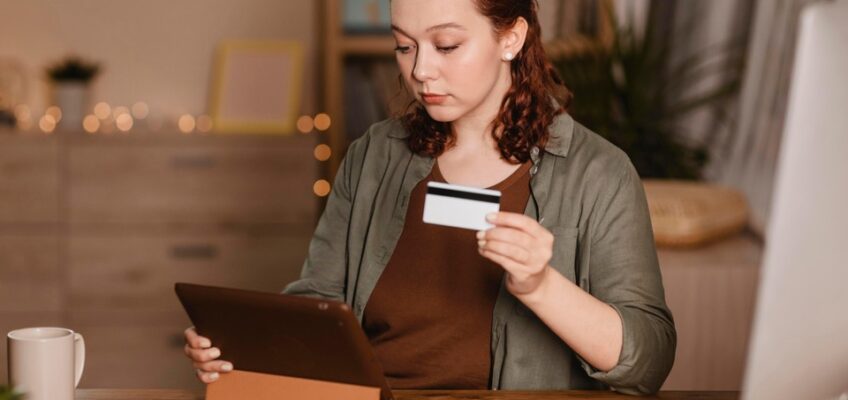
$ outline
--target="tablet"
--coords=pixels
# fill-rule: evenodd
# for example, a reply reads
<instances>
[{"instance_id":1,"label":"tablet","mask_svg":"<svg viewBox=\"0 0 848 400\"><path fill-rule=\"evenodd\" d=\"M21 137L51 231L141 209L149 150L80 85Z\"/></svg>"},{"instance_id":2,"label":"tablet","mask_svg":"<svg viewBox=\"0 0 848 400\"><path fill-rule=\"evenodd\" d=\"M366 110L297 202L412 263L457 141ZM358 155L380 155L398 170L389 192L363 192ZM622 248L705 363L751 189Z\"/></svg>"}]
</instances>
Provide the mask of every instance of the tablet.
<instances>
[{"instance_id":1,"label":"tablet","mask_svg":"<svg viewBox=\"0 0 848 400\"><path fill-rule=\"evenodd\" d=\"M359 323L347 305L341 302L281 294L180 283L176 283L175 291L199 335L210 339L214 346L221 350L221 359L231 361L237 370L380 388L382 400L392 400L392 395L376 357Z\"/></svg>"}]
</instances>

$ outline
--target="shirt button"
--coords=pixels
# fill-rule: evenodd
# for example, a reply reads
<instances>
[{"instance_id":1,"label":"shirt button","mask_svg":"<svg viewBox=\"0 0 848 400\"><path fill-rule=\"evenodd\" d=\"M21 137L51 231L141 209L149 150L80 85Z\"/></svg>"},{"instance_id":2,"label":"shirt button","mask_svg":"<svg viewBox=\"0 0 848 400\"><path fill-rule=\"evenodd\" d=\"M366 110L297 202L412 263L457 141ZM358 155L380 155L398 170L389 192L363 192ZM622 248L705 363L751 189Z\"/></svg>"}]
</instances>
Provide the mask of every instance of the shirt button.
<instances>
[{"instance_id":1,"label":"shirt button","mask_svg":"<svg viewBox=\"0 0 848 400\"><path fill-rule=\"evenodd\" d=\"M533 156L537 156L539 153L539 148L537 146L533 146L531 149L530 154Z\"/></svg>"},{"instance_id":2,"label":"shirt button","mask_svg":"<svg viewBox=\"0 0 848 400\"><path fill-rule=\"evenodd\" d=\"M535 175L538 171L538 165L533 165L530 170L530 174L533 175Z\"/></svg>"}]
</instances>

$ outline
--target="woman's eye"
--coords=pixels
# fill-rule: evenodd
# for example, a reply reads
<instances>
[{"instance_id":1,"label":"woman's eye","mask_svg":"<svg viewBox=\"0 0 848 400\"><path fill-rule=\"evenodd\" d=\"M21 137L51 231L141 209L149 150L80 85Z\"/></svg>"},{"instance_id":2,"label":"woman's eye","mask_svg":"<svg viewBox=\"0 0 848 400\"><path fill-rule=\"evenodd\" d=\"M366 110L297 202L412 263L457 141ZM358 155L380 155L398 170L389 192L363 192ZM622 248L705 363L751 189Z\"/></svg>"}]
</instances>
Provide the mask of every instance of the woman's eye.
<instances>
[{"instance_id":1,"label":"woman's eye","mask_svg":"<svg viewBox=\"0 0 848 400\"><path fill-rule=\"evenodd\" d=\"M441 52L445 53L449 53L458 48L460 46L458 45L453 45L455 46L443 47L437 47L437 49Z\"/></svg>"},{"instance_id":2,"label":"woman's eye","mask_svg":"<svg viewBox=\"0 0 848 400\"><path fill-rule=\"evenodd\" d=\"M401 53L401 54L405 54L409 52L410 46L396 46L395 51Z\"/></svg>"}]
</instances>

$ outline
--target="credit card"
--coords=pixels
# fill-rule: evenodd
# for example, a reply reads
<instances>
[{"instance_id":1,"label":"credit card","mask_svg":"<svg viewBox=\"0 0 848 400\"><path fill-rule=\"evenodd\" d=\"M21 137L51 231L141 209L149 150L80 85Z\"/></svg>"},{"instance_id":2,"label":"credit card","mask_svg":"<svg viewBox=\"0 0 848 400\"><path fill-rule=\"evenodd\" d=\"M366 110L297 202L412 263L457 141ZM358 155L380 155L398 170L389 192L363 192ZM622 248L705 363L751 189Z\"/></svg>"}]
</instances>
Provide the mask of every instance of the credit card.
<instances>
[{"instance_id":1,"label":"credit card","mask_svg":"<svg viewBox=\"0 0 848 400\"><path fill-rule=\"evenodd\" d=\"M428 182L427 193L425 199L423 221L428 223L474 230L484 230L494 226L485 220L485 216L490 213L499 211L501 192L496 190L484 189L438 182Z\"/></svg>"}]
</instances>

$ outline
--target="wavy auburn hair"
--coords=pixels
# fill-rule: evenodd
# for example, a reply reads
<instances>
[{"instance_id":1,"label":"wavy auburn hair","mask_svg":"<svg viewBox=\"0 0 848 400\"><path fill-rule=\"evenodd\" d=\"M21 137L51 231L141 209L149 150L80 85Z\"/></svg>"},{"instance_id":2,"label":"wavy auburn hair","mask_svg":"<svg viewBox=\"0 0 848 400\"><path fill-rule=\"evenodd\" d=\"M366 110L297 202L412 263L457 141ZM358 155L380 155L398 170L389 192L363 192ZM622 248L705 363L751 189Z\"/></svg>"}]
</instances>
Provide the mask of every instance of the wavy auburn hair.
<instances>
[{"instance_id":1,"label":"wavy auburn hair","mask_svg":"<svg viewBox=\"0 0 848 400\"><path fill-rule=\"evenodd\" d=\"M538 5L536 0L473 0L480 13L489 19L495 35L499 37L516 23L518 17L523 17L529 26L523 47L511 62L511 87L505 95L491 132L498 145L501 155L511 163L524 163L530 158L530 149L535 145L543 149L548 139L548 127L558 115L566 110L573 97L546 56L541 39L541 29L537 15ZM401 116L402 123L409 132L408 145L413 152L434 157L439 156L455 142L449 122L434 121L421 104L414 100L407 105ZM503 127L501 135L496 132ZM556 99L557 105L550 98ZM403 86L403 76L400 80Z\"/></svg>"}]
</instances>

